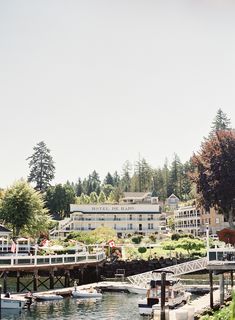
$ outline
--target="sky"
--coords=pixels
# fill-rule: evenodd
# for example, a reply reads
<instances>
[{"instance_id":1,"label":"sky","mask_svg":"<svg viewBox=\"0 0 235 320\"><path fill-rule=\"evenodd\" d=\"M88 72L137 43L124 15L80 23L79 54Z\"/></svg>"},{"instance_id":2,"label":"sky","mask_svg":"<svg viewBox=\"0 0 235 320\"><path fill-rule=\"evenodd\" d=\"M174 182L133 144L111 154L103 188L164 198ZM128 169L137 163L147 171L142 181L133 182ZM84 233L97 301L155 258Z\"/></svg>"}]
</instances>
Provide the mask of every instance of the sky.
<instances>
[{"instance_id":1,"label":"sky","mask_svg":"<svg viewBox=\"0 0 235 320\"><path fill-rule=\"evenodd\" d=\"M56 172L54 183L64 183L68 180L76 182L79 176L84 178L95 169L103 179L108 172L121 171L124 163L128 159L132 164L140 158L144 158L153 168L162 167L167 157L170 163L175 152L183 162L187 161L193 153L199 150L203 137L207 136L218 109L221 108L231 120L232 126L235 127L235 2L230 0L59 0L1 0L0 5L0 120L1 155L0 160L0 187L5 188L21 178L27 178L29 171L27 157L33 154L33 148L39 141L45 141L55 162Z\"/></svg>"}]
</instances>

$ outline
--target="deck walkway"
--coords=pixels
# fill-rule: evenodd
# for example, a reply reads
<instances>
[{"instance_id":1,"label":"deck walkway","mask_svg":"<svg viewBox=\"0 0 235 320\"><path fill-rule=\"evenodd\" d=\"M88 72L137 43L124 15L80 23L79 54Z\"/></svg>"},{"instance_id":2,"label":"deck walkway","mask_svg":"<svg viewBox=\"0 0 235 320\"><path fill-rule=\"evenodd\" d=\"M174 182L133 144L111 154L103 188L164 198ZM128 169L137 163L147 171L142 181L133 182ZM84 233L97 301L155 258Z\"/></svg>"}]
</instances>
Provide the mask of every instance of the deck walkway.
<instances>
[{"instance_id":1,"label":"deck walkway","mask_svg":"<svg viewBox=\"0 0 235 320\"><path fill-rule=\"evenodd\" d=\"M43 256L39 255L34 255L30 256L26 255L8 255L0 257L0 272L5 271L16 271L42 269L48 270L48 269L53 267L58 269L60 268L64 269L66 267L70 267L70 268L79 266L84 265L90 265L102 262L106 260L106 256L104 252L98 252L89 254L88 252L83 252L74 254L51 255L47 255Z\"/></svg>"},{"instance_id":2,"label":"deck walkway","mask_svg":"<svg viewBox=\"0 0 235 320\"><path fill-rule=\"evenodd\" d=\"M184 319L184 315L187 311L192 314L194 312L195 316L202 313L205 310L210 308L210 294L208 293L199 298L192 301L188 304L173 310L169 310L169 320L179 320ZM219 304L220 297L220 293L219 289L218 289L213 292L213 295L215 304ZM154 317L153 315L153 320L158 319L156 313ZM194 319L194 317L191 318L192 319ZM190 319L190 318L186 318L186 319Z\"/></svg>"}]
</instances>

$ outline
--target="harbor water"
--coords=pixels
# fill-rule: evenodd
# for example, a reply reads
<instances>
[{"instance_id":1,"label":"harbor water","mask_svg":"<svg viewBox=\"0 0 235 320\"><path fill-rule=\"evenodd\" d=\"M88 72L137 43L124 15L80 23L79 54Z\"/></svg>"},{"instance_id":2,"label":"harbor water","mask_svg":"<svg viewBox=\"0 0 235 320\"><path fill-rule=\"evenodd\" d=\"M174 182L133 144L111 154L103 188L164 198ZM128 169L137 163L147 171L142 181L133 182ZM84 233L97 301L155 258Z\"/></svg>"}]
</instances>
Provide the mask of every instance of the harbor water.
<instances>
[{"instance_id":1,"label":"harbor water","mask_svg":"<svg viewBox=\"0 0 235 320\"><path fill-rule=\"evenodd\" d=\"M32 305L30 310L24 310L20 311L16 310L7 310L2 309L1 318L3 320L45 320L52 319L61 320L65 319L74 320L95 320L99 319L106 320L128 320L131 318L137 320L142 319L138 312L138 301L141 297L140 295L121 293L104 293L102 299L82 299L66 298L60 301L38 302L34 305Z\"/></svg>"}]
</instances>

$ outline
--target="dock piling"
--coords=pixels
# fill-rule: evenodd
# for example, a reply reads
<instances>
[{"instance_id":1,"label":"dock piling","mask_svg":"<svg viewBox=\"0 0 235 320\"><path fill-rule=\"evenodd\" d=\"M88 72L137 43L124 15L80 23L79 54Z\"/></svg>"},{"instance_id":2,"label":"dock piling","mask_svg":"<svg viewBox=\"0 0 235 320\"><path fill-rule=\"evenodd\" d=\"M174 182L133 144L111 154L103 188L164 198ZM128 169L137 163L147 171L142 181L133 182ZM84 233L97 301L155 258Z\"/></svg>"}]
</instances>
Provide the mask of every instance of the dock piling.
<instances>
[{"instance_id":1,"label":"dock piling","mask_svg":"<svg viewBox=\"0 0 235 320\"><path fill-rule=\"evenodd\" d=\"M16 284L16 290L18 294L20 291L20 271L17 271L17 275L16 279L17 283Z\"/></svg>"},{"instance_id":2,"label":"dock piling","mask_svg":"<svg viewBox=\"0 0 235 320\"><path fill-rule=\"evenodd\" d=\"M165 320L165 288L166 274L167 273L163 272L161 274L161 315L160 319L163 320Z\"/></svg>"},{"instance_id":3,"label":"dock piling","mask_svg":"<svg viewBox=\"0 0 235 320\"><path fill-rule=\"evenodd\" d=\"M209 270L209 275L210 291L210 308L213 309L213 271L211 270Z\"/></svg>"},{"instance_id":4,"label":"dock piling","mask_svg":"<svg viewBox=\"0 0 235 320\"><path fill-rule=\"evenodd\" d=\"M52 270L54 269L50 270L49 278L50 280L50 289L54 289L54 270Z\"/></svg>"},{"instance_id":5,"label":"dock piling","mask_svg":"<svg viewBox=\"0 0 235 320\"><path fill-rule=\"evenodd\" d=\"M219 276L220 292L220 303L221 305L224 304L224 275L222 272Z\"/></svg>"}]
</instances>

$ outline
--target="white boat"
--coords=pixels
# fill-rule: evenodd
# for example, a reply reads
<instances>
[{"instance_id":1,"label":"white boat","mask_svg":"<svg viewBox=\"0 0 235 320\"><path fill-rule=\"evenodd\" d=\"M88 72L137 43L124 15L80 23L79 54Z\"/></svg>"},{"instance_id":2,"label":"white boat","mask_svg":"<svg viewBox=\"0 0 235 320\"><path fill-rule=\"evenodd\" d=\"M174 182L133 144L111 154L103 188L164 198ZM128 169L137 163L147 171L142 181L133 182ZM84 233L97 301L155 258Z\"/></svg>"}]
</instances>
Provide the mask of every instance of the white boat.
<instances>
[{"instance_id":1,"label":"white boat","mask_svg":"<svg viewBox=\"0 0 235 320\"><path fill-rule=\"evenodd\" d=\"M189 302L191 294L185 291L185 290L179 279L175 278L171 274L171 278L165 280L165 304L170 308L174 308L179 305L183 303L185 304ZM142 315L151 315L154 308L155 309L160 309L161 305L161 279L154 279L149 282L151 287L150 292L154 292L154 296L150 296L143 299L138 302L139 312ZM165 275L168 275L167 271ZM164 272L166 271L161 271Z\"/></svg>"},{"instance_id":2,"label":"white boat","mask_svg":"<svg viewBox=\"0 0 235 320\"><path fill-rule=\"evenodd\" d=\"M102 293L98 292L96 291L98 290L92 289L92 292L90 289L86 290L87 289L79 290L77 289L72 292L72 296L75 298L100 298L102 297Z\"/></svg>"},{"instance_id":3,"label":"white boat","mask_svg":"<svg viewBox=\"0 0 235 320\"><path fill-rule=\"evenodd\" d=\"M62 300L63 298L62 296L57 294L51 293L46 294L42 293L43 294L38 293L40 294L34 294L33 297L34 297L36 301L49 301Z\"/></svg>"},{"instance_id":4,"label":"white boat","mask_svg":"<svg viewBox=\"0 0 235 320\"><path fill-rule=\"evenodd\" d=\"M24 298L11 296L7 297L5 295L1 295L1 308L6 309L22 309L26 307L27 305L27 300Z\"/></svg>"},{"instance_id":5,"label":"white boat","mask_svg":"<svg viewBox=\"0 0 235 320\"><path fill-rule=\"evenodd\" d=\"M148 294L147 293L147 289L146 287L142 287L133 285L126 285L126 289L127 289L129 293L144 295Z\"/></svg>"}]
</instances>

